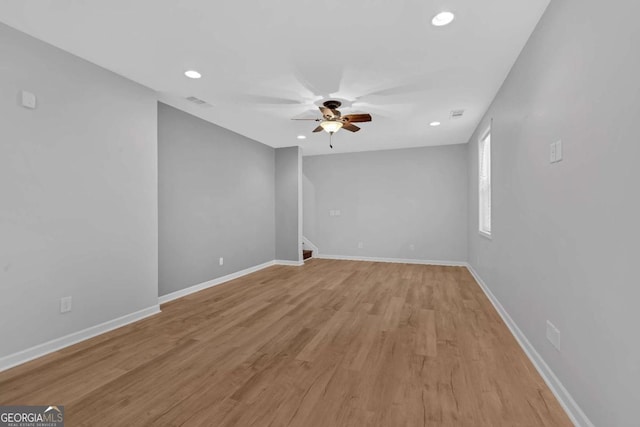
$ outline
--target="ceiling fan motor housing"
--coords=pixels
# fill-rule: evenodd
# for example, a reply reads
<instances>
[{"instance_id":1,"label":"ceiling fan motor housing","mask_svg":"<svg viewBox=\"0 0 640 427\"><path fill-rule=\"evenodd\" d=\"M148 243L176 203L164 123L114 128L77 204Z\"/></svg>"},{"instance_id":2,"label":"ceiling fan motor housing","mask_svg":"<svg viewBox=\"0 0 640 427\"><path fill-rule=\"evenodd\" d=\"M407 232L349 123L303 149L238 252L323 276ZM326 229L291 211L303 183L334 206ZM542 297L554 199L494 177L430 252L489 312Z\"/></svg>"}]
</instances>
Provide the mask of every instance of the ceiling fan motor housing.
<instances>
[{"instance_id":1,"label":"ceiling fan motor housing","mask_svg":"<svg viewBox=\"0 0 640 427\"><path fill-rule=\"evenodd\" d=\"M323 105L327 108L334 110L340 107L343 104L339 101L335 100L328 100L324 102Z\"/></svg>"}]
</instances>

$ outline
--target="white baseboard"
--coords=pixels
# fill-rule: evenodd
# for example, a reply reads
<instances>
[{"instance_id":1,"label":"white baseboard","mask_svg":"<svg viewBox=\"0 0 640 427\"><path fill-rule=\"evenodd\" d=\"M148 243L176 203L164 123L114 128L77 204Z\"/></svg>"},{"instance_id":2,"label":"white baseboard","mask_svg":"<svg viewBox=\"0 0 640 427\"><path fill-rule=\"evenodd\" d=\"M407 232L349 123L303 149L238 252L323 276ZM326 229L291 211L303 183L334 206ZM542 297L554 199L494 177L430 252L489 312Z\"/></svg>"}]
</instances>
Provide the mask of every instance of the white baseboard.
<instances>
[{"instance_id":1,"label":"white baseboard","mask_svg":"<svg viewBox=\"0 0 640 427\"><path fill-rule=\"evenodd\" d=\"M462 266L466 267L467 263L463 261L453 261L431 260L409 259L390 258L374 257L367 257L353 256L339 255L317 254L316 258L324 259L341 260L361 261L372 262L402 263L407 264L435 265L442 266Z\"/></svg>"},{"instance_id":2,"label":"white baseboard","mask_svg":"<svg viewBox=\"0 0 640 427\"><path fill-rule=\"evenodd\" d=\"M281 260L275 260L274 263L275 265L294 266L300 266L304 265L304 261L299 261Z\"/></svg>"},{"instance_id":3,"label":"white baseboard","mask_svg":"<svg viewBox=\"0 0 640 427\"><path fill-rule=\"evenodd\" d=\"M595 427L589 419L541 356L536 350L505 309L471 265L467 263L467 268L492 304L521 347L574 424L579 427Z\"/></svg>"},{"instance_id":4,"label":"white baseboard","mask_svg":"<svg viewBox=\"0 0 640 427\"><path fill-rule=\"evenodd\" d=\"M233 273L214 279L179 290L159 297L159 303L163 304L196 292L221 284L247 275L277 264L277 261L269 261L262 264L258 265Z\"/></svg>"},{"instance_id":5,"label":"white baseboard","mask_svg":"<svg viewBox=\"0 0 640 427\"><path fill-rule=\"evenodd\" d=\"M145 309L132 313L123 316L85 329L35 346L25 350L0 358L0 372L61 349L121 327L138 321L161 312L158 304Z\"/></svg>"}]
</instances>

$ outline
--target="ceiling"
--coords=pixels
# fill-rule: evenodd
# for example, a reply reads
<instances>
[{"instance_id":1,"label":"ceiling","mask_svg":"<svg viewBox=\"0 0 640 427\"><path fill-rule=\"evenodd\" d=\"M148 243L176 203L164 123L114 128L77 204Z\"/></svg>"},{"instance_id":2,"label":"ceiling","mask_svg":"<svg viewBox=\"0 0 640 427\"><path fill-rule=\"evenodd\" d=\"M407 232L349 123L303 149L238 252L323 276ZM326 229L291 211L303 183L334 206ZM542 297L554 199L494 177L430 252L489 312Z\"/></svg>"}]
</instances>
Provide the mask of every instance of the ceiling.
<instances>
[{"instance_id":1,"label":"ceiling","mask_svg":"<svg viewBox=\"0 0 640 427\"><path fill-rule=\"evenodd\" d=\"M306 155L466 143L477 126L550 0L347 0L256 0L252 1L170 0L22 0L0 2L0 21L22 31L158 91L160 100L272 147L300 145ZM370 112L374 121L363 124L358 134L341 130L333 136L333 151L326 133L312 133L315 122L290 120L299 117L320 117L317 105L327 98L343 101L342 113ZM432 27L431 18L443 9L456 13L455 21L446 27ZM186 78L183 73L192 68L204 75L199 81ZM184 99L193 95L211 105L198 106ZM464 109L461 119L449 119L450 111ZM441 121L441 126L429 127L431 121ZM306 140L298 140L296 135L306 135Z\"/></svg>"}]
</instances>

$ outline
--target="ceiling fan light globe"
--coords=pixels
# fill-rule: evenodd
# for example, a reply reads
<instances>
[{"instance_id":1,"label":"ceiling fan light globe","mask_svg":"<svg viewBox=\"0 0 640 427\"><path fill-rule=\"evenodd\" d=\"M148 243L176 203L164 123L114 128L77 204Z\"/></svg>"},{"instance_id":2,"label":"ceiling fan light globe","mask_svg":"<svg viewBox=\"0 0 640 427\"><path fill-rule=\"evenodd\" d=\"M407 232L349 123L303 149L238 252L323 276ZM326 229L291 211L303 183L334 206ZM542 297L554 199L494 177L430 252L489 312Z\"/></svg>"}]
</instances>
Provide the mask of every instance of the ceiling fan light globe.
<instances>
[{"instance_id":1,"label":"ceiling fan light globe","mask_svg":"<svg viewBox=\"0 0 640 427\"><path fill-rule=\"evenodd\" d=\"M321 127L327 132L331 134L336 132L337 131L343 126L343 123L339 121L327 120L325 120L320 123Z\"/></svg>"}]
</instances>

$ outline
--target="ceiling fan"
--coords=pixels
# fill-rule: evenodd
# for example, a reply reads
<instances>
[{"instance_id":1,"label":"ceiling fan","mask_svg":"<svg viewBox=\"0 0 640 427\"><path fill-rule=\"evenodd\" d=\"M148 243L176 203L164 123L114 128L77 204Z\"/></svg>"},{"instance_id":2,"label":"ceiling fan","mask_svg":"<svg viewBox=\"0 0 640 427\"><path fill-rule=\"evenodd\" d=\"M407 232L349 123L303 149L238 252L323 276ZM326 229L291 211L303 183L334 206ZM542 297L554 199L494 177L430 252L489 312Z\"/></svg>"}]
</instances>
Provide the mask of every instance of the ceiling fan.
<instances>
[{"instance_id":1,"label":"ceiling fan","mask_svg":"<svg viewBox=\"0 0 640 427\"><path fill-rule=\"evenodd\" d=\"M330 134L330 147L333 148L331 141L331 136L340 129L344 129L355 133L361 129L352 123L369 122L372 120L371 115L366 113L362 114L350 114L342 116L338 108L343 104L339 101L335 100L327 100L319 108L322 114L322 119L318 118L312 118L292 119L295 120L312 120L320 123L321 124L312 131L315 132L319 132L324 130Z\"/></svg>"}]
</instances>

